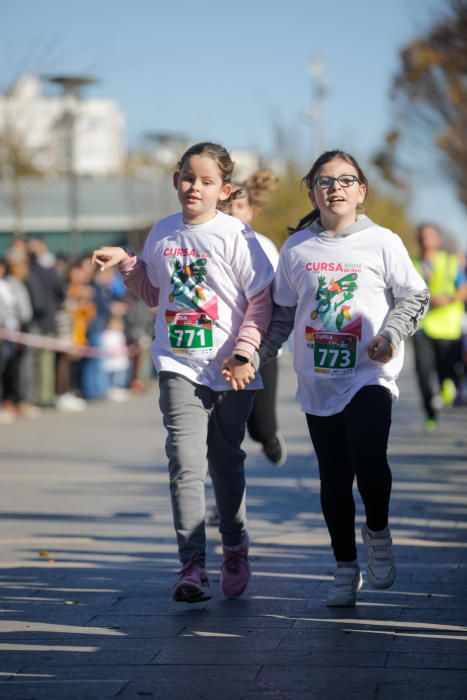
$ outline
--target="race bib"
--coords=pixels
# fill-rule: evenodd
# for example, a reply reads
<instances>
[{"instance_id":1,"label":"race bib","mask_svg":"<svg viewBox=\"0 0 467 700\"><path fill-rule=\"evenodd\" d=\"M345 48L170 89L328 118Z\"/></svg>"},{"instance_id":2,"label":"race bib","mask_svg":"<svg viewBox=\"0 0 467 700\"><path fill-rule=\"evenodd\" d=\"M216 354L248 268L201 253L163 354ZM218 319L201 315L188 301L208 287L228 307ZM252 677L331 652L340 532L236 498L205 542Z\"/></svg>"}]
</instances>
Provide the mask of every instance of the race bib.
<instances>
[{"instance_id":1,"label":"race bib","mask_svg":"<svg viewBox=\"0 0 467 700\"><path fill-rule=\"evenodd\" d=\"M314 370L316 373L325 374L331 377L341 377L350 375L354 372L356 364L358 341L357 336L346 333L331 333L322 331L316 332L313 333L313 346Z\"/></svg>"},{"instance_id":2,"label":"race bib","mask_svg":"<svg viewBox=\"0 0 467 700\"><path fill-rule=\"evenodd\" d=\"M172 314L168 314L168 330L169 342L173 353L199 357L205 359L209 359L216 354L213 341L213 322L206 314L187 311L189 312L176 312Z\"/></svg>"}]
</instances>

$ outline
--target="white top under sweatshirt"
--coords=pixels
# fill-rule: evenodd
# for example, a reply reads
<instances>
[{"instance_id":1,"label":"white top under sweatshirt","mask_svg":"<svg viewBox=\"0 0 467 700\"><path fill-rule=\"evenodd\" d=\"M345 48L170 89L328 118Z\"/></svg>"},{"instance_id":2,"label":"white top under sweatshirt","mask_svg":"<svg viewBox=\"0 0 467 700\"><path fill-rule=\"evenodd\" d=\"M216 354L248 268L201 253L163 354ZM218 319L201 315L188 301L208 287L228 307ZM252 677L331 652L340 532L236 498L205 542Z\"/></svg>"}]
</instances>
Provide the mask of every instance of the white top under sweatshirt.
<instances>
[{"instance_id":1,"label":"white top under sweatshirt","mask_svg":"<svg viewBox=\"0 0 467 700\"><path fill-rule=\"evenodd\" d=\"M401 240L396 234L375 224L363 215L349 229L336 236L326 233L318 222L294 234L283 244L273 289L273 299L276 304L296 308L294 331L294 364L298 379L297 399L303 411L312 415L327 416L342 411L359 389L366 385L381 385L387 387L394 397L398 397L396 381L402 367L404 350L401 342L392 360L384 364L370 360L367 351L369 341L383 328L396 299L407 297L425 289L425 283L415 269Z\"/></svg>"},{"instance_id":2,"label":"white top under sweatshirt","mask_svg":"<svg viewBox=\"0 0 467 700\"><path fill-rule=\"evenodd\" d=\"M146 239L141 258L145 262L149 282L160 289L159 306L155 324L155 338L152 348L153 361L158 372L169 371L183 375L193 382L205 385L216 391L227 390L226 380L221 374L222 361L231 355L250 299L271 284L274 274L272 267L252 231L236 218L217 211L216 217L207 222L195 225L184 224L181 212L170 216L156 223ZM263 387L259 373L247 388L254 389Z\"/></svg>"}]
</instances>

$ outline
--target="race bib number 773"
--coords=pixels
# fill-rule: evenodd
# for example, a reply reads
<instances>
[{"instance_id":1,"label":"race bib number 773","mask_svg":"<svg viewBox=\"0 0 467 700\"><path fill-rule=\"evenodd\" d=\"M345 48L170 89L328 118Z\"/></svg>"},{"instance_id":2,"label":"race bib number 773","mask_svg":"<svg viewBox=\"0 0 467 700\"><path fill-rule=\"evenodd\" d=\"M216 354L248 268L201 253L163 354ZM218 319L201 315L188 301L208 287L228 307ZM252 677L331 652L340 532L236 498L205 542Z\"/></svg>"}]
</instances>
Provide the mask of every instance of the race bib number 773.
<instances>
[{"instance_id":1,"label":"race bib number 773","mask_svg":"<svg viewBox=\"0 0 467 700\"><path fill-rule=\"evenodd\" d=\"M342 377L353 373L356 364L358 340L356 336L345 333L314 332L314 343L313 352L315 372L328 375L332 377Z\"/></svg>"}]
</instances>

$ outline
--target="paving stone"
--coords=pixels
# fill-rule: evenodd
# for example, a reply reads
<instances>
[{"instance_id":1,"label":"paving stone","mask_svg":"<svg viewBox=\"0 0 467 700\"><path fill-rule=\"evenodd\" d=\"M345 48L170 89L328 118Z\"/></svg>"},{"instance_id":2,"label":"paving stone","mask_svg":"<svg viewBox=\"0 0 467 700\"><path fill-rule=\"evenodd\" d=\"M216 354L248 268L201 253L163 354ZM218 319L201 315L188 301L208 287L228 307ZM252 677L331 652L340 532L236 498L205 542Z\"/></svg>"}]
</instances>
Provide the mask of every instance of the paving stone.
<instances>
[{"instance_id":1,"label":"paving stone","mask_svg":"<svg viewBox=\"0 0 467 700\"><path fill-rule=\"evenodd\" d=\"M152 663L157 652L140 648L126 648L120 652L97 649L90 651L88 645L88 650L80 652L66 650L62 651L55 651L51 649L44 651L31 651L25 650L20 653L16 651L2 651L0 661L0 671L18 672L27 666L40 664L44 667L62 665L72 666L101 665L107 666L122 663L122 665L138 665Z\"/></svg>"},{"instance_id":2,"label":"paving stone","mask_svg":"<svg viewBox=\"0 0 467 700\"><path fill-rule=\"evenodd\" d=\"M425 627L431 622L435 626L441 626L446 625L447 628L457 628L457 631L467 633L467 611L464 605L461 610L451 609L434 609L430 608L416 609L402 609L400 613L400 621L411 621L416 625L419 623Z\"/></svg>"},{"instance_id":3,"label":"paving stone","mask_svg":"<svg viewBox=\"0 0 467 700\"><path fill-rule=\"evenodd\" d=\"M465 681L460 684L452 682L452 679L442 681L428 681L424 683L423 681L402 683L383 683L379 685L377 699L380 700L407 700L413 700L420 697L424 700L465 700L466 696L466 686Z\"/></svg>"},{"instance_id":4,"label":"paving stone","mask_svg":"<svg viewBox=\"0 0 467 700\"><path fill-rule=\"evenodd\" d=\"M292 687L288 690L271 687L255 685L249 682L244 681L240 684L226 687L214 682L201 688L195 685L190 687L187 683L178 681L170 684L164 683L155 691L145 691L144 695L148 697L157 697L158 691L175 700L184 700L188 697L203 700L210 698L225 698L225 700L272 700L335 700L342 691L342 685L336 682L327 688L321 688L314 692L311 688L303 693ZM377 687L367 685L364 689L360 688L347 689L346 700L374 700ZM126 700L141 700L141 691L137 689L142 686L135 686L130 683L118 697Z\"/></svg>"},{"instance_id":5,"label":"paving stone","mask_svg":"<svg viewBox=\"0 0 467 700\"><path fill-rule=\"evenodd\" d=\"M114 697L121 692L128 683L116 680L100 681L84 680L79 681L73 680L52 681L48 680L34 681L16 681L7 683L0 681L0 697L4 700L100 700L100 698L107 698Z\"/></svg>"},{"instance_id":6,"label":"paving stone","mask_svg":"<svg viewBox=\"0 0 467 700\"><path fill-rule=\"evenodd\" d=\"M387 667L400 668L408 668L447 669L452 669L454 670L467 669L467 649L462 653L455 653L449 651L434 653L423 653L411 652L399 653L393 652L389 654L387 662Z\"/></svg>"},{"instance_id":7,"label":"paving stone","mask_svg":"<svg viewBox=\"0 0 467 700\"><path fill-rule=\"evenodd\" d=\"M24 667L21 672L10 682L15 683L16 679L21 680L23 676L36 675L39 684L41 675L52 677L56 680L120 680L137 679L146 683L158 684L161 679L168 680L184 677L194 683L201 681L208 682L212 679L228 683L232 681L236 682L240 679L247 680L254 680L262 667L246 664L233 666L229 665L194 666L186 664L158 666L154 665L118 665L110 664L98 666L69 666L65 665L44 667L32 664Z\"/></svg>"},{"instance_id":8,"label":"paving stone","mask_svg":"<svg viewBox=\"0 0 467 700\"><path fill-rule=\"evenodd\" d=\"M334 666L336 662L336 653L321 651L287 651L279 649L271 651L258 651L248 650L248 663L260 666L294 666L315 667ZM191 651L163 650L153 658L152 663L157 665L172 664L220 665L228 663L235 665L244 664L245 660L244 653L234 657L230 651L208 651L201 648ZM383 666L387 656L386 652L372 652L350 651L339 651L338 662L340 666L362 667Z\"/></svg>"},{"instance_id":9,"label":"paving stone","mask_svg":"<svg viewBox=\"0 0 467 700\"><path fill-rule=\"evenodd\" d=\"M365 651L386 652L394 650L396 644L395 635L391 633L385 634L375 634L370 631L345 631L341 629L325 630L320 628L312 631L306 630L297 630L287 631L283 636L277 648L278 650L291 651L335 651L340 653L350 651Z\"/></svg>"},{"instance_id":10,"label":"paving stone","mask_svg":"<svg viewBox=\"0 0 467 700\"><path fill-rule=\"evenodd\" d=\"M215 639L219 641L225 640L229 643L233 639L248 641L248 647L252 640L272 640L278 643L282 638L283 634L290 628L286 627L263 627L251 626L247 627L231 626L230 621L220 628L216 627L209 628L191 627L187 626L177 637L177 639L193 638L196 639Z\"/></svg>"},{"instance_id":11,"label":"paving stone","mask_svg":"<svg viewBox=\"0 0 467 700\"><path fill-rule=\"evenodd\" d=\"M299 690L325 688L328 684L333 684L337 689L336 676L339 672L339 657L337 657L334 666L329 668L315 668L312 674L306 666L289 666L286 674L281 666L263 666L256 680L260 684L269 684L279 688L288 688L292 685ZM397 681L401 682L429 684L431 682L437 682L440 686L453 684L458 687L465 682L465 672L457 670L431 669L397 669ZM391 668L375 667L345 667L345 678L346 688L356 686L365 691L367 685L390 683L395 681L395 670ZM342 682L340 677L341 688L342 695Z\"/></svg>"},{"instance_id":12,"label":"paving stone","mask_svg":"<svg viewBox=\"0 0 467 700\"><path fill-rule=\"evenodd\" d=\"M119 700L142 700L142 698L170 698L170 700L186 700L191 697L197 700L208 700L212 698L221 698L225 700L308 700L315 697L308 693L291 695L282 691L259 686L254 682L241 677L236 681L231 681L227 684L215 678L211 678L199 683L189 678L164 679L158 679L157 688L150 684L139 681L130 682L119 695ZM356 696L352 696L349 700L357 700Z\"/></svg>"},{"instance_id":13,"label":"paving stone","mask_svg":"<svg viewBox=\"0 0 467 700\"><path fill-rule=\"evenodd\" d=\"M94 630L94 634L98 634L100 629L100 634L106 635L108 630L127 637L163 637L172 638L178 635L185 627L188 621L182 620L177 617L165 616L151 616L145 615L139 616L97 615L90 621L89 626ZM80 630L81 635L87 628L83 626Z\"/></svg>"},{"instance_id":14,"label":"paving stone","mask_svg":"<svg viewBox=\"0 0 467 700\"><path fill-rule=\"evenodd\" d=\"M221 598L213 599L204 606L204 610L207 614L225 617L239 617L255 615L268 615L272 614L289 615L306 614L308 599L296 599L284 597L271 598L258 597L251 597L247 595L238 600L230 600ZM157 615L180 614L180 604L167 599L147 598L129 599L125 598L118 601L108 613L112 615Z\"/></svg>"}]
</instances>

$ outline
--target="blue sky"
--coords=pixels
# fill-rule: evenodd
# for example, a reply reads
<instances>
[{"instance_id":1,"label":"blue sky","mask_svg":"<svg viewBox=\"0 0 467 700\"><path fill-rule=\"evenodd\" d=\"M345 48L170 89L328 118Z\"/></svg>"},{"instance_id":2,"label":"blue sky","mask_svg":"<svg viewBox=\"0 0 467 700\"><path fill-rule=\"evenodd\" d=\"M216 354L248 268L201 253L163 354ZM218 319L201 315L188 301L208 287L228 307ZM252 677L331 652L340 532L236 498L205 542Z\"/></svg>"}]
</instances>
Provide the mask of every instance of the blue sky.
<instances>
[{"instance_id":1,"label":"blue sky","mask_svg":"<svg viewBox=\"0 0 467 700\"><path fill-rule=\"evenodd\" d=\"M115 99L126 114L128 143L134 148L146 131L177 131L195 141L205 139L217 141L230 148L256 148L265 156L275 155L278 128L283 132L307 169L318 146L342 147L355 155L363 164L379 146L393 114L389 93L392 79L398 67L398 49L427 27L444 8L444 0L336 0L329 2L310 0L236 0L232 2L137 0L82 0L76 3L51 0L2 0L0 7L0 88L4 88L23 68L44 73L86 73L99 78L99 84L87 90L87 94ZM412 212L415 218L435 220L467 244L467 217L435 161L429 161L430 174L414 178ZM312 107L312 81L309 63L319 55L323 64L323 79L330 90L322 102L322 135L305 120L305 112Z\"/></svg>"}]
</instances>

